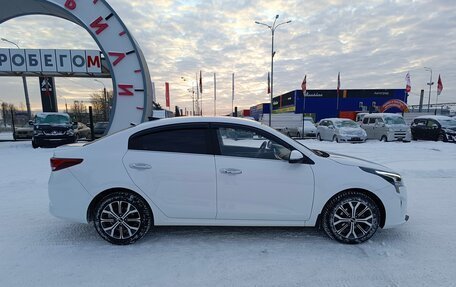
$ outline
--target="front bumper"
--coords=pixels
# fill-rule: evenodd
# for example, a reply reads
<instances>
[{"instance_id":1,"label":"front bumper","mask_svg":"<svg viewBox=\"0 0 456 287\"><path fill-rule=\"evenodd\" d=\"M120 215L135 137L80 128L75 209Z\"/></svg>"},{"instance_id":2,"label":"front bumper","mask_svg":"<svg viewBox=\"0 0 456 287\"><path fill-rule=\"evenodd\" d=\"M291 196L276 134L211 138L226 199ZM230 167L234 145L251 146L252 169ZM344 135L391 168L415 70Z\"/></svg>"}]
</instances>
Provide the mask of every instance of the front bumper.
<instances>
[{"instance_id":1,"label":"front bumper","mask_svg":"<svg viewBox=\"0 0 456 287\"><path fill-rule=\"evenodd\" d=\"M403 224L408 221L409 217L407 213L407 190L405 186L399 187L399 194L391 184L391 187L386 188L380 192L382 201L384 205L386 214L384 229L395 227Z\"/></svg>"},{"instance_id":2,"label":"front bumper","mask_svg":"<svg viewBox=\"0 0 456 287\"><path fill-rule=\"evenodd\" d=\"M344 142L365 142L367 137L366 136L350 135L343 135L338 137L339 141Z\"/></svg>"},{"instance_id":3,"label":"front bumper","mask_svg":"<svg viewBox=\"0 0 456 287\"><path fill-rule=\"evenodd\" d=\"M55 145L61 145L73 143L77 140L75 135L71 136L63 135L59 135L57 136L35 136L33 137L33 141L38 145L42 146Z\"/></svg>"}]
</instances>

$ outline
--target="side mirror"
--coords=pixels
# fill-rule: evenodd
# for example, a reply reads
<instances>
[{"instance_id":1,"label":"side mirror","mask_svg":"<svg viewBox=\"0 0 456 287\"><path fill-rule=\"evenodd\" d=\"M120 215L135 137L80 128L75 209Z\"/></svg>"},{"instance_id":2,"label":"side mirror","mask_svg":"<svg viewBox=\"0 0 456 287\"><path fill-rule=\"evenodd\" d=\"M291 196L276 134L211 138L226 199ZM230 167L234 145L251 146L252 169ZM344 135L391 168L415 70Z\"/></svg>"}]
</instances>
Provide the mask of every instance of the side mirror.
<instances>
[{"instance_id":1,"label":"side mirror","mask_svg":"<svg viewBox=\"0 0 456 287\"><path fill-rule=\"evenodd\" d=\"M296 163L301 163L303 161L304 157L302 153L297 150L292 150L294 151L291 151L289 159L289 163L293 164Z\"/></svg>"},{"instance_id":2,"label":"side mirror","mask_svg":"<svg viewBox=\"0 0 456 287\"><path fill-rule=\"evenodd\" d=\"M34 125L34 122L31 120L30 121L29 119L28 124L32 126Z\"/></svg>"}]
</instances>

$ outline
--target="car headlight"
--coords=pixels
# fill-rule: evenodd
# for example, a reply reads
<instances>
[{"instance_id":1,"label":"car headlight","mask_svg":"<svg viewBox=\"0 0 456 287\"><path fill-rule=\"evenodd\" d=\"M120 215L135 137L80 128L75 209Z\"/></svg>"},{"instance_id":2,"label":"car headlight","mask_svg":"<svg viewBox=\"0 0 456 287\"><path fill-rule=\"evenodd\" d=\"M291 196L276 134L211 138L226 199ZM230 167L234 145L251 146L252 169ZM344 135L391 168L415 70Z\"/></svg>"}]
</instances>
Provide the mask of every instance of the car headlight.
<instances>
[{"instance_id":1,"label":"car headlight","mask_svg":"<svg viewBox=\"0 0 456 287\"><path fill-rule=\"evenodd\" d=\"M364 167L360 167L360 169L364 171L381 177L390 183L394 185L397 193L401 193L399 188L403 186L402 176L396 173L379 170Z\"/></svg>"},{"instance_id":2,"label":"car headlight","mask_svg":"<svg viewBox=\"0 0 456 287\"><path fill-rule=\"evenodd\" d=\"M35 136L43 135L43 131L39 130L34 130L33 133Z\"/></svg>"}]
</instances>

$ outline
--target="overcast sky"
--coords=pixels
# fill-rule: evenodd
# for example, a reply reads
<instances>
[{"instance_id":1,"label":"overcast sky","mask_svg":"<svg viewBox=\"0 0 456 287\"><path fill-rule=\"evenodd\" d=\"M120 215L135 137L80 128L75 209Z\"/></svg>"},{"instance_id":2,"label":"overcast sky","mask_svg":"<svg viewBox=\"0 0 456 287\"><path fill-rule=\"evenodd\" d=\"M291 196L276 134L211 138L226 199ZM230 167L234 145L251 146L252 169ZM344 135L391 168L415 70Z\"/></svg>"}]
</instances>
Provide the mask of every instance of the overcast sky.
<instances>
[{"instance_id":1,"label":"overcast sky","mask_svg":"<svg viewBox=\"0 0 456 287\"><path fill-rule=\"evenodd\" d=\"M276 32L274 70L274 94L278 95L299 88L303 78L307 74L308 89L335 89L337 84L337 72L341 72L341 89L353 89L374 88L380 89L405 88L405 74L410 71L412 87L409 103L418 104L420 90L424 88L427 102L429 74L423 67L432 67L435 84L440 73L444 88L438 102L456 102L456 6L454 0L430 1L346 1L338 0L300 1L296 0L240 1L175 1L113 0L108 2L115 9L138 42L146 57L152 80L156 84L157 100L164 107L164 83L169 81L171 89L171 104L191 109L191 94L187 92L199 71L203 71L203 111L205 115L213 115L213 73L217 72L217 115L228 113L231 108L231 74L235 73L235 105L243 109L268 100L267 89L267 74L270 69L271 34L267 27L254 24L255 20L271 24L276 13L280 15L279 22L292 20L292 23L281 26ZM0 25L0 36L16 42L23 48L98 49L97 45L85 30L67 21L47 16L28 16L8 21ZM59 105L76 100L87 100L90 94L103 87L92 79L56 78ZM21 78L0 78L0 100L17 104L25 103ZM38 78L27 78L33 109L40 109ZM436 99L436 83L432 88L432 104ZM0 48L15 48L8 43L0 42ZM108 87L113 86L109 80L103 80Z\"/></svg>"}]
</instances>

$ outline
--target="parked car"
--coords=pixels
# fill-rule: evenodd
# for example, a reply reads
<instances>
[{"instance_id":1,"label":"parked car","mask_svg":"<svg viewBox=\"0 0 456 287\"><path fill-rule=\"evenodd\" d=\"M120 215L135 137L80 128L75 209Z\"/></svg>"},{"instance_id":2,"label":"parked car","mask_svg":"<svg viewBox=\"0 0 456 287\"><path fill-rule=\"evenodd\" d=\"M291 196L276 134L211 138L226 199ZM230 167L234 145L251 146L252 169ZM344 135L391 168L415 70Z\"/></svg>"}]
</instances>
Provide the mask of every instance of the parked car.
<instances>
[{"instance_id":1,"label":"parked car","mask_svg":"<svg viewBox=\"0 0 456 287\"><path fill-rule=\"evenodd\" d=\"M78 121L77 132L77 137L80 138L90 139L91 137L91 131L89 127L83 123L79 122Z\"/></svg>"},{"instance_id":2,"label":"parked car","mask_svg":"<svg viewBox=\"0 0 456 287\"><path fill-rule=\"evenodd\" d=\"M377 139L383 141L394 141L398 140L406 142L411 142L411 131L409 126L407 126L402 116L398 114L386 113L375 113L373 114L369 114L364 116L363 121L361 127L366 131L368 139Z\"/></svg>"},{"instance_id":3,"label":"parked car","mask_svg":"<svg viewBox=\"0 0 456 287\"><path fill-rule=\"evenodd\" d=\"M66 113L39 113L35 116L34 120L28 123L33 126L34 132L33 130L32 144L33 148L43 147L50 146L57 146L76 142L77 140L75 129L77 128L77 122L72 122L70 116Z\"/></svg>"},{"instance_id":4,"label":"parked car","mask_svg":"<svg viewBox=\"0 0 456 287\"><path fill-rule=\"evenodd\" d=\"M444 116L419 116L413 120L411 125L412 139L416 140L420 139L427 140L443 141L456 142L456 119L450 117Z\"/></svg>"},{"instance_id":5,"label":"parked car","mask_svg":"<svg viewBox=\"0 0 456 287\"><path fill-rule=\"evenodd\" d=\"M352 120L348 119L336 118L329 118L327 119L322 119L319 123L317 127L317 139L321 141L324 140L340 142L365 142L367 137L366 133L357 123Z\"/></svg>"},{"instance_id":6,"label":"parked car","mask_svg":"<svg viewBox=\"0 0 456 287\"><path fill-rule=\"evenodd\" d=\"M95 138L99 138L103 136L105 136L104 135L109 124L109 122L96 122L94 126L94 136Z\"/></svg>"},{"instance_id":7,"label":"parked car","mask_svg":"<svg viewBox=\"0 0 456 287\"><path fill-rule=\"evenodd\" d=\"M297 128L298 130L298 137L302 135L303 138L315 138L317 133L317 129L314 122L313 118L309 117L305 117L304 120L304 131L303 133L303 128L302 126Z\"/></svg>"},{"instance_id":8,"label":"parked car","mask_svg":"<svg viewBox=\"0 0 456 287\"><path fill-rule=\"evenodd\" d=\"M33 127L28 123L20 127L16 127L13 136L14 139L32 139L33 135Z\"/></svg>"},{"instance_id":9,"label":"parked car","mask_svg":"<svg viewBox=\"0 0 456 287\"><path fill-rule=\"evenodd\" d=\"M328 236L341 242L353 244L367 241L379 228L389 228L407 222L407 194L400 175L384 166L359 159L310 149L275 130L256 122L237 118L181 117L143 123L85 145L69 146L65 149L56 149L50 162L52 169L49 181L50 212L55 216L82 223L92 223L102 238L113 244L130 244L142 238L152 226L167 225L265 226L321 226ZM235 140L227 136L232 130L252 134L249 138Z\"/></svg>"}]
</instances>

